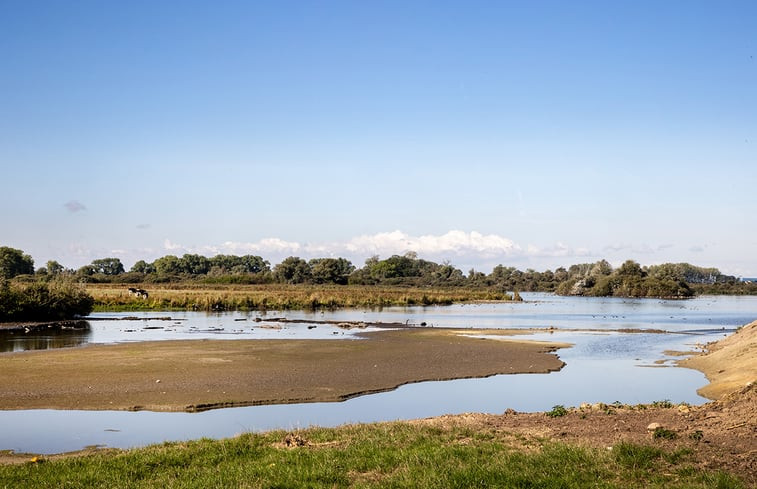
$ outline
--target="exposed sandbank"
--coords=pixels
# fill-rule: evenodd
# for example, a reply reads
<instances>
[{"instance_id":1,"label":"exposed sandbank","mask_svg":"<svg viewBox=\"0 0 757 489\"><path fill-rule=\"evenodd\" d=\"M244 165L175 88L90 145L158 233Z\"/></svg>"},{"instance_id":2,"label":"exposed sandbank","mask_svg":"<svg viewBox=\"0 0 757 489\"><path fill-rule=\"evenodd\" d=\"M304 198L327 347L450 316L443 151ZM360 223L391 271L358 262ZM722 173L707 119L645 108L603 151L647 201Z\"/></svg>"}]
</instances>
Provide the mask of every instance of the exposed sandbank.
<instances>
[{"instance_id":1,"label":"exposed sandbank","mask_svg":"<svg viewBox=\"0 0 757 489\"><path fill-rule=\"evenodd\" d=\"M49 351L29 351L0 355L0 409L146 409L158 411L202 410L220 407L301 402L339 401L363 394L390 390L407 383L521 373L545 373L558 370L565 364L552 352L566 344L533 343L522 340L504 342L459 336L455 331L425 328L363 333L364 340L200 340L165 341L99 345Z\"/></svg>"}]
</instances>

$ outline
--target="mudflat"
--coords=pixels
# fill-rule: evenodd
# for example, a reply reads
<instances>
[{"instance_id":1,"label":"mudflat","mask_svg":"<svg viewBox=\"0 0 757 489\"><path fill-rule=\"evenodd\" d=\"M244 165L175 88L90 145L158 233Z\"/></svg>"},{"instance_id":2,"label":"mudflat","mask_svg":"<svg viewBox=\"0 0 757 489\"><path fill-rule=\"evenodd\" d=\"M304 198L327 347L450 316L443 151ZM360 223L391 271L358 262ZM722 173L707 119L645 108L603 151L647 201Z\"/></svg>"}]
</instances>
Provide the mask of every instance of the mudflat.
<instances>
[{"instance_id":1,"label":"mudflat","mask_svg":"<svg viewBox=\"0 0 757 489\"><path fill-rule=\"evenodd\" d=\"M491 376L496 374L545 373L561 369L564 364L553 351L568 344L521 341L495 341L464 336L453 330L426 328L363 333L359 340L201 340L161 341L88 346L68 349L11 353L0 356L0 409L98 409L174 411L193 411L224 407L297 402L339 401L363 394L391 390L401 385L414 382ZM466 329L465 334L477 333Z\"/></svg>"}]
</instances>

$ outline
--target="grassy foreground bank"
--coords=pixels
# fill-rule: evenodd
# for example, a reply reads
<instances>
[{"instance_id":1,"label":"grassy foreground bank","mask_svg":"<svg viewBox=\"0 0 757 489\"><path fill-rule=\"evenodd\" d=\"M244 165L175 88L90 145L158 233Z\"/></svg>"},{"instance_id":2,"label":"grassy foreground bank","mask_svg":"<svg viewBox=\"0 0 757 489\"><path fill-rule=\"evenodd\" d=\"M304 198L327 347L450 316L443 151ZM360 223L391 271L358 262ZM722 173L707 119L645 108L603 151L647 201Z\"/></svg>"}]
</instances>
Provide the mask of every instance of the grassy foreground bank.
<instances>
[{"instance_id":1,"label":"grassy foreground bank","mask_svg":"<svg viewBox=\"0 0 757 489\"><path fill-rule=\"evenodd\" d=\"M432 287L307 285L303 284L294 285L272 284L253 285L197 284L189 283L173 284L145 284L129 285L103 284L86 284L86 290L95 299L95 310L106 311L151 310L248 311L315 309L323 308L408 306L419 305L447 305L459 302L514 300L511 294L491 289L450 287ZM148 292L148 298L136 297L128 292L128 287L138 287Z\"/></svg>"},{"instance_id":2,"label":"grassy foreground bank","mask_svg":"<svg viewBox=\"0 0 757 489\"><path fill-rule=\"evenodd\" d=\"M264 434L246 434L230 439L216 441L206 440L158 445L123 452L112 451L86 456L0 467L0 487L9 488L77 487L162 488L295 487L403 487L624 488L635 487L696 488L746 488L738 478L725 473L698 469L686 449L667 450L656 446L620 443L610 449L592 448L513 435L506 432L472 430L461 426L439 427L414 423L393 423L347 426L334 429L311 429L293 434L277 431Z\"/></svg>"}]
</instances>

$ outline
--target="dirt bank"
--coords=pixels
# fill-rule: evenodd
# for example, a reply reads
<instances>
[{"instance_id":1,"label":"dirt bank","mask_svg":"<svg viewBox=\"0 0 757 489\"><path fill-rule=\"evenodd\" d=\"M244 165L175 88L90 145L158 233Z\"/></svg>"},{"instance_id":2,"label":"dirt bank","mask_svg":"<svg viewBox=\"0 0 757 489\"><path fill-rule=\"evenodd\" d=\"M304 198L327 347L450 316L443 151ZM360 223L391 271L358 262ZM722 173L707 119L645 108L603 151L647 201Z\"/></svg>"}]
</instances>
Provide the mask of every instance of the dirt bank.
<instances>
[{"instance_id":1,"label":"dirt bank","mask_svg":"<svg viewBox=\"0 0 757 489\"><path fill-rule=\"evenodd\" d=\"M299 402L337 401L368 393L390 390L407 383L521 373L545 373L561 369L564 363L552 352L562 345L519 341L503 342L459 336L453 331L427 328L364 333L364 340L210 340L145 342L110 345L94 345L80 348L12 353L0 356L0 409L146 409L159 411L200 410L220 407Z\"/></svg>"},{"instance_id":2,"label":"dirt bank","mask_svg":"<svg viewBox=\"0 0 757 489\"><path fill-rule=\"evenodd\" d=\"M739 390L749 383L757 382L757 320L744 326L733 334L719 341L707 344L705 348L705 353L682 360L678 362L679 366L701 370L711 383L698 390L699 394L710 399L719 399L726 394Z\"/></svg>"},{"instance_id":3,"label":"dirt bank","mask_svg":"<svg viewBox=\"0 0 757 489\"><path fill-rule=\"evenodd\" d=\"M752 385L724 396L721 400L694 407L684 406L624 406L598 405L569 409L564 416L550 417L543 413L520 413L509 411L501 415L467 414L448 416L411 421L415 423L426 423L441 427L461 425L476 431L489 433L523 444L525 451L539 446L538 440L544 438L606 449L622 442L657 446L669 452L682 449L695 464L715 470L724 470L738 475L751 485L757 484L757 386ZM655 422L666 431L656 438L649 426Z\"/></svg>"}]
</instances>

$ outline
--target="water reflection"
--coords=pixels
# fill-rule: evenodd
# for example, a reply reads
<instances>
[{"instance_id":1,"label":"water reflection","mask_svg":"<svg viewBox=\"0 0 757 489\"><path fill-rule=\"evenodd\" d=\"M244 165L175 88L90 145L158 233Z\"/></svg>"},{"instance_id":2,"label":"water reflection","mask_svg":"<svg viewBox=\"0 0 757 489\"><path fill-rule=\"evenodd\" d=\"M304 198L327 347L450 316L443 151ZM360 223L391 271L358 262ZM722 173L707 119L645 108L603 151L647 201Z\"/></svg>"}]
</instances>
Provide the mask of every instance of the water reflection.
<instances>
[{"instance_id":1,"label":"water reflection","mask_svg":"<svg viewBox=\"0 0 757 489\"><path fill-rule=\"evenodd\" d=\"M51 349L76 347L84 345L90 342L91 332L88 327L80 329L64 329L52 331L26 333L22 331L0 331L0 353L15 352L29 350L46 350Z\"/></svg>"}]
</instances>

